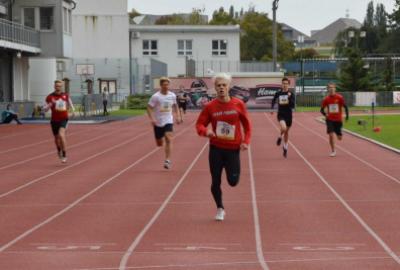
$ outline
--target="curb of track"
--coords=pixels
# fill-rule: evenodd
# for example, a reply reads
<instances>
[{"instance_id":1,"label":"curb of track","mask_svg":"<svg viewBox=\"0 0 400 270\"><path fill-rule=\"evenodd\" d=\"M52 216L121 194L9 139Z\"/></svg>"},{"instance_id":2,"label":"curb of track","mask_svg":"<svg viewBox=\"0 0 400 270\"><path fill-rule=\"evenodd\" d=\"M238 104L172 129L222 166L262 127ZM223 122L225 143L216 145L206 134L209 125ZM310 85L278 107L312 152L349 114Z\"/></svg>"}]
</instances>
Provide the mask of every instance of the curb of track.
<instances>
[{"instance_id":1,"label":"curb of track","mask_svg":"<svg viewBox=\"0 0 400 270\"><path fill-rule=\"evenodd\" d=\"M343 131L353 136L364 140L374 144L380 147L393 152L400 155L400 150L397 149L388 145L375 140L364 136L354 132L347 129L343 128ZM317 117L315 120L320 123L325 124L325 122L321 117Z\"/></svg>"}]
</instances>

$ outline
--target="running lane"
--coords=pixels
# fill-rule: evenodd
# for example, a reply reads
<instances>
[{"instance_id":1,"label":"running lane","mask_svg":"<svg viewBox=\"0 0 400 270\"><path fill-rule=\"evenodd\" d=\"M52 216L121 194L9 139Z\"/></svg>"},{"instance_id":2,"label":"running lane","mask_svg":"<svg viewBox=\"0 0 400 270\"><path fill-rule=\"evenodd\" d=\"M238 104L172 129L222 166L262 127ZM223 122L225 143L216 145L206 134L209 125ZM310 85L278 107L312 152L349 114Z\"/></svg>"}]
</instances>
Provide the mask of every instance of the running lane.
<instances>
[{"instance_id":1,"label":"running lane","mask_svg":"<svg viewBox=\"0 0 400 270\"><path fill-rule=\"evenodd\" d=\"M258 127L254 132L253 147L253 159L257 189L257 199L259 203L263 245L266 259L271 270L280 269L377 269L396 269L400 267L375 239L346 208L343 204L323 182L320 178L294 150L292 146L289 147L289 158L285 160L282 156L282 148L275 145L278 132L276 128L276 118L260 113L253 115L254 125ZM322 149L324 145L313 135L295 125L291 132L291 140L303 156L320 170L319 163L329 169L330 173L321 172L327 181L355 182L368 182L370 178L356 168L349 170L356 163L347 159L341 159L331 160ZM360 193L375 192L372 188L356 185L347 185L346 189L337 191L346 199L350 199L347 194L355 196ZM379 210L375 205L369 205L369 210L372 214ZM390 229L390 225L384 220L378 221ZM372 226L379 236L384 237L383 233ZM364 219L364 213L356 209ZM374 225L368 220L366 225Z\"/></svg>"}]
</instances>

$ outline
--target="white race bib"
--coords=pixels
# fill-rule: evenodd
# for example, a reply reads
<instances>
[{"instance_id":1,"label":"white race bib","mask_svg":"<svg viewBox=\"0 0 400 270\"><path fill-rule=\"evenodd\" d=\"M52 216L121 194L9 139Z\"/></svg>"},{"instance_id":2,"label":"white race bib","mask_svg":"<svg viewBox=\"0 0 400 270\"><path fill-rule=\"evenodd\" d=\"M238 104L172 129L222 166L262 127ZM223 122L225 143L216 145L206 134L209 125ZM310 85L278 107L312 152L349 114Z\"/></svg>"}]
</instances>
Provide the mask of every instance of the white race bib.
<instances>
[{"instance_id":1,"label":"white race bib","mask_svg":"<svg viewBox=\"0 0 400 270\"><path fill-rule=\"evenodd\" d=\"M339 113L339 105L337 104L329 104L329 113Z\"/></svg>"},{"instance_id":2,"label":"white race bib","mask_svg":"<svg viewBox=\"0 0 400 270\"><path fill-rule=\"evenodd\" d=\"M216 133L218 134L216 134L219 139L228 140L234 140L235 138L235 131L236 127L229 124L225 122L219 121L217 122Z\"/></svg>"},{"instance_id":3,"label":"white race bib","mask_svg":"<svg viewBox=\"0 0 400 270\"><path fill-rule=\"evenodd\" d=\"M67 111L67 104L64 100L60 99L58 99L55 103L55 107L56 111Z\"/></svg>"},{"instance_id":4,"label":"white race bib","mask_svg":"<svg viewBox=\"0 0 400 270\"><path fill-rule=\"evenodd\" d=\"M283 95L279 96L279 104L281 105L285 105L289 104L289 96L287 95Z\"/></svg>"},{"instance_id":5,"label":"white race bib","mask_svg":"<svg viewBox=\"0 0 400 270\"><path fill-rule=\"evenodd\" d=\"M165 101L162 103L161 104L160 112L171 112L172 110L172 103L167 101Z\"/></svg>"}]
</instances>

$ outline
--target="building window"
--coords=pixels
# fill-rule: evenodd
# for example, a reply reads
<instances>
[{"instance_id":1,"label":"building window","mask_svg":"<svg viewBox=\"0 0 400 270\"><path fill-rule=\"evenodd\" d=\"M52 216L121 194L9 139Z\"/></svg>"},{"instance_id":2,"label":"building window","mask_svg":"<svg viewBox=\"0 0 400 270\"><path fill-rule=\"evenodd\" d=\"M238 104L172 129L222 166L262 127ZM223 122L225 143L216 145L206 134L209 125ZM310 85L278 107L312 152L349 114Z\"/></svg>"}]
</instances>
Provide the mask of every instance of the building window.
<instances>
[{"instance_id":1,"label":"building window","mask_svg":"<svg viewBox=\"0 0 400 270\"><path fill-rule=\"evenodd\" d=\"M192 40L178 40L178 55L184 56L191 55L193 54L192 49Z\"/></svg>"},{"instance_id":2,"label":"building window","mask_svg":"<svg viewBox=\"0 0 400 270\"><path fill-rule=\"evenodd\" d=\"M53 30L54 22L54 12L53 7L40 7L40 30Z\"/></svg>"},{"instance_id":3,"label":"building window","mask_svg":"<svg viewBox=\"0 0 400 270\"><path fill-rule=\"evenodd\" d=\"M158 55L158 44L157 40L143 40L143 55Z\"/></svg>"},{"instance_id":4,"label":"building window","mask_svg":"<svg viewBox=\"0 0 400 270\"><path fill-rule=\"evenodd\" d=\"M212 55L217 56L226 56L227 54L227 40L212 40Z\"/></svg>"},{"instance_id":5,"label":"building window","mask_svg":"<svg viewBox=\"0 0 400 270\"><path fill-rule=\"evenodd\" d=\"M23 14L24 26L31 27L31 28L35 28L35 8L23 8Z\"/></svg>"}]
</instances>

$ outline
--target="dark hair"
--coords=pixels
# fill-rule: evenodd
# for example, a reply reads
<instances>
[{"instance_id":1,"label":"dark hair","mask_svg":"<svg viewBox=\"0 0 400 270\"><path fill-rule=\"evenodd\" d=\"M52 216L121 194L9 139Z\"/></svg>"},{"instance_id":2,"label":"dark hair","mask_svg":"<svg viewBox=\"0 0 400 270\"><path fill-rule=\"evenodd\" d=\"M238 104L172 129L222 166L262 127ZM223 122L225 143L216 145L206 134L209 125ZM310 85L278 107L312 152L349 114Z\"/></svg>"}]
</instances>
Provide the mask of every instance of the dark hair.
<instances>
[{"instance_id":1,"label":"dark hair","mask_svg":"<svg viewBox=\"0 0 400 270\"><path fill-rule=\"evenodd\" d=\"M165 82L166 82L170 83L170 79L167 77L161 77L160 80L160 85L161 85Z\"/></svg>"},{"instance_id":2,"label":"dark hair","mask_svg":"<svg viewBox=\"0 0 400 270\"><path fill-rule=\"evenodd\" d=\"M290 81L287 77L283 77L282 80L282 82L286 81L290 83Z\"/></svg>"}]
</instances>

